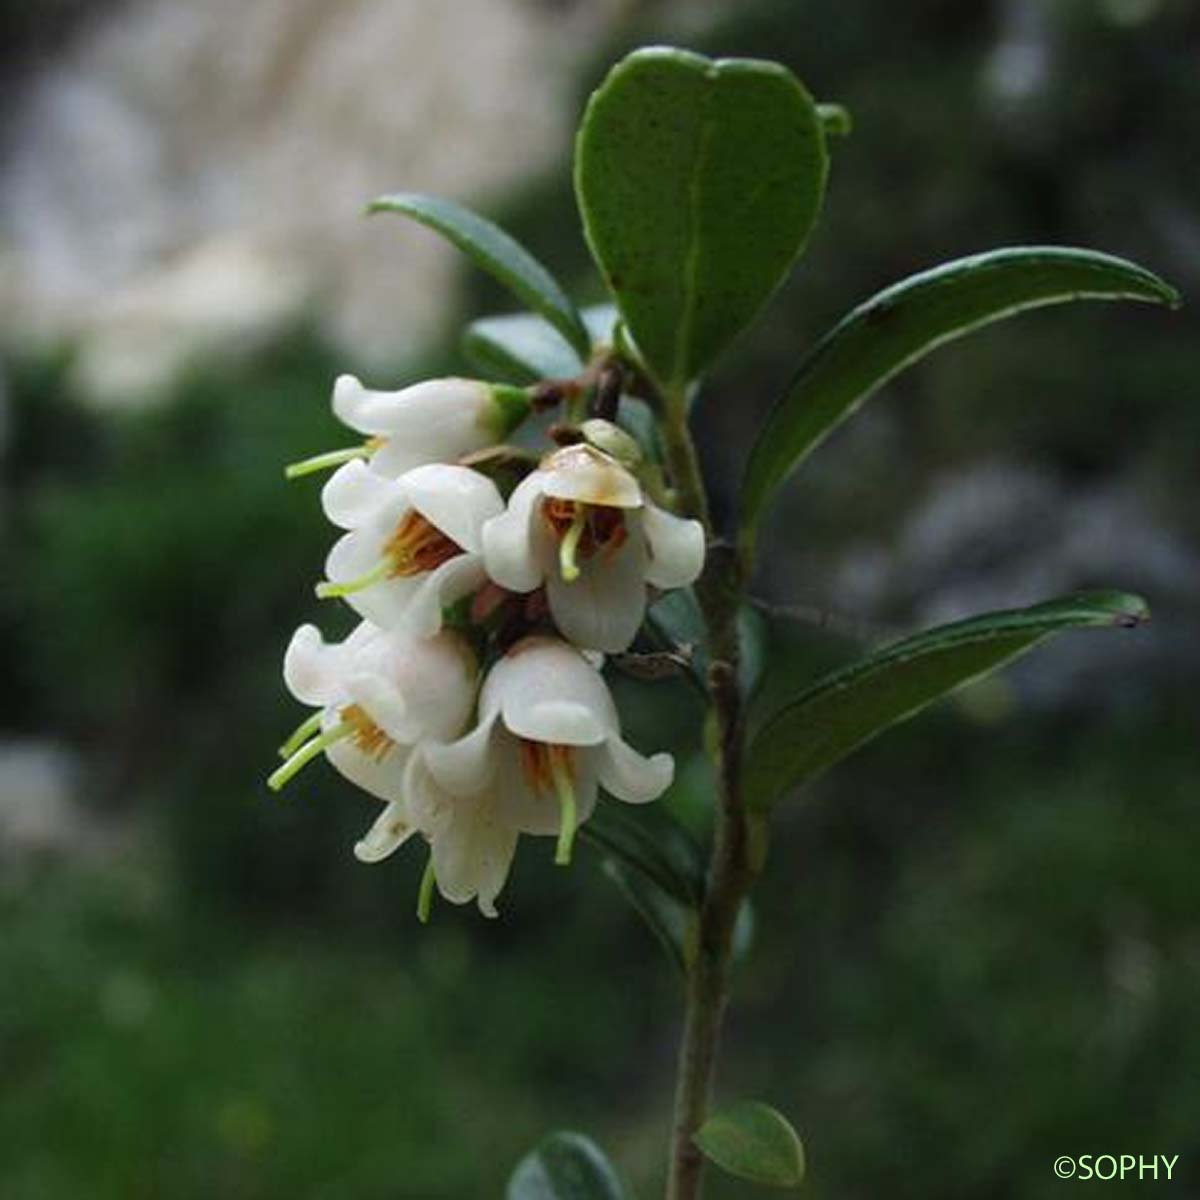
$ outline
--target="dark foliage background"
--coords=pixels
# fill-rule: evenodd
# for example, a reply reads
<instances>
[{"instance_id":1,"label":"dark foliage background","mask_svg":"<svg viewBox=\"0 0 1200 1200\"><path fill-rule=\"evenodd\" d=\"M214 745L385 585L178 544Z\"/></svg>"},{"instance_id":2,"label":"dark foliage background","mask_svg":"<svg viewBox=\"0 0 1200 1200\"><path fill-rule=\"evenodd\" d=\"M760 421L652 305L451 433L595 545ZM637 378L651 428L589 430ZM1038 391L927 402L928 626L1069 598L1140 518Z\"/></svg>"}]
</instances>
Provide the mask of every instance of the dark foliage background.
<instances>
[{"instance_id":1,"label":"dark foliage background","mask_svg":"<svg viewBox=\"0 0 1200 1200\"><path fill-rule=\"evenodd\" d=\"M245 367L206 364L159 410L117 417L86 411L67 385L70 353L6 361L9 411L3 482L0 726L8 737L51 734L80 753L90 818L78 831L79 855L0 864L0 1194L6 1197L495 1197L506 1170L549 1126L591 1129L653 1196L661 1165L679 1001L675 979L585 852L571 873L554 872L540 846L523 846L498 925L443 906L425 931L412 918L418 863L363 870L347 852L373 807L319 767L278 802L260 784L294 711L281 693L277 665L291 628L316 612L307 588L327 540L311 486L284 486L278 465L338 441L326 401L339 362L310 330L301 329ZM1200 1188L1198 773L1197 339L1193 315L1083 306L1023 318L950 349L889 388L789 489L765 553L759 595L806 618L772 617L780 640L763 685L764 700L889 631L1097 583L1147 592L1157 622L1125 638L1076 637L868 748L783 813L758 908L758 945L740 975L721 1093L761 1095L789 1113L806 1136L814 1197L1050 1197L1062 1193L1050 1165L1059 1154L1179 1154L1173 1195ZM1200 12L1185 0L1062 0L1058 2L736 3L696 49L779 58L856 116L854 136L836 144L827 216L794 279L715 376L699 410L703 446L723 503L757 421L805 348L846 308L909 271L992 245L1049 241L1095 246L1140 260L1195 296L1200 282ZM495 214L585 292L597 290L578 236L564 145L562 166ZM670 685L625 687L635 727L686 748L697 715ZM635 4L616 43L597 47L578 99L621 51L647 40L681 40L669 8ZM706 782L684 749L674 805L696 820ZM463 272L462 313L508 306L487 282ZM398 379L462 368L452 346L396 367ZM0 21L33 45L29 11L5 4ZM713 1180L718 1198L751 1191Z\"/></svg>"}]
</instances>

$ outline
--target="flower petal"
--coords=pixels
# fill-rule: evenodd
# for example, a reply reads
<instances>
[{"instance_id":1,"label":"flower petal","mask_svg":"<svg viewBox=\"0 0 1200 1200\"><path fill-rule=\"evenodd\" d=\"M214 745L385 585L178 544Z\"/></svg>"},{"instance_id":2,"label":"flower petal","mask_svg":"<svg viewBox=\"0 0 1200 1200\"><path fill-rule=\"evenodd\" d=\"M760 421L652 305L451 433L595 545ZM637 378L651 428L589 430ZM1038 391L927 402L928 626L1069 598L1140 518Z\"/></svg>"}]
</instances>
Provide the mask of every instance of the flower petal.
<instances>
[{"instance_id":1,"label":"flower petal","mask_svg":"<svg viewBox=\"0 0 1200 1200\"><path fill-rule=\"evenodd\" d=\"M698 520L681 518L664 510L651 502L647 502L642 512L642 530L648 550L645 578L648 583L660 588L667 589L685 586L695 581L702 571L705 558L705 538L703 526Z\"/></svg>"},{"instance_id":2,"label":"flower petal","mask_svg":"<svg viewBox=\"0 0 1200 1200\"><path fill-rule=\"evenodd\" d=\"M409 471L430 461L427 453L423 453L421 448L397 437L381 437L376 439L376 445L369 457L370 470L386 479L395 480Z\"/></svg>"},{"instance_id":3,"label":"flower petal","mask_svg":"<svg viewBox=\"0 0 1200 1200\"><path fill-rule=\"evenodd\" d=\"M483 586L487 578L481 557L474 554L462 554L448 560L433 570L410 579L414 585L398 623L400 627L419 637L431 637L441 629L444 608L449 607Z\"/></svg>"},{"instance_id":4,"label":"flower petal","mask_svg":"<svg viewBox=\"0 0 1200 1200\"><path fill-rule=\"evenodd\" d=\"M455 797L439 785L429 769L425 756L425 749L433 743L423 743L415 748L410 755L404 773L404 796L409 820L428 838L434 838L444 829L451 818Z\"/></svg>"},{"instance_id":5,"label":"flower petal","mask_svg":"<svg viewBox=\"0 0 1200 1200\"><path fill-rule=\"evenodd\" d=\"M336 702L344 694L343 679L349 663L382 635L378 628L365 621L359 624L342 643L326 643L318 629L309 623L296 630L285 653L283 671L285 683L291 693L303 703L323 707Z\"/></svg>"},{"instance_id":6,"label":"flower petal","mask_svg":"<svg viewBox=\"0 0 1200 1200\"><path fill-rule=\"evenodd\" d=\"M502 797L507 818L523 832L537 836L558 836L562 820L562 804L552 788L537 788L525 775L517 737L503 732L499 737L498 758L499 764L493 790ZM587 820L594 809L598 791L594 757L598 750L584 746L571 751L571 772L575 801L577 826Z\"/></svg>"},{"instance_id":7,"label":"flower petal","mask_svg":"<svg viewBox=\"0 0 1200 1200\"><path fill-rule=\"evenodd\" d=\"M409 753L409 748L398 744L389 746L383 755L369 755L359 748L352 738L345 738L327 747L325 754L331 764L348 780L371 794L388 803L403 801L403 779L405 763ZM334 709L326 718L325 729L331 728L341 717Z\"/></svg>"},{"instance_id":8,"label":"flower petal","mask_svg":"<svg viewBox=\"0 0 1200 1200\"><path fill-rule=\"evenodd\" d=\"M475 729L451 743L428 742L421 747L424 761L436 785L455 795L465 795L484 790L492 780L496 767L496 761L493 754L493 738L497 716L493 714L482 716Z\"/></svg>"},{"instance_id":9,"label":"flower petal","mask_svg":"<svg viewBox=\"0 0 1200 1200\"><path fill-rule=\"evenodd\" d=\"M615 798L634 804L648 803L658 798L670 785L674 776L674 759L669 753L661 752L645 758L616 735L612 735L601 749L592 752L595 757L595 768L601 785Z\"/></svg>"},{"instance_id":10,"label":"flower petal","mask_svg":"<svg viewBox=\"0 0 1200 1200\"><path fill-rule=\"evenodd\" d=\"M366 573L382 560L385 539L372 532L361 530L354 530L344 534L334 542L325 560L325 577L335 582L348 582Z\"/></svg>"},{"instance_id":11,"label":"flower petal","mask_svg":"<svg viewBox=\"0 0 1200 1200\"><path fill-rule=\"evenodd\" d=\"M423 381L396 391L379 391L367 388L353 375L342 375L335 381L332 402L334 414L351 428L369 435L389 435L427 455L422 461L431 462L454 457L483 446L495 439L494 431L488 427L487 417L492 407L492 392L486 383L462 378L448 378Z\"/></svg>"},{"instance_id":12,"label":"flower petal","mask_svg":"<svg viewBox=\"0 0 1200 1200\"><path fill-rule=\"evenodd\" d=\"M403 623L408 606L424 577L390 577L370 586L346 595L343 599L360 615L383 630L393 630ZM333 582L348 582L365 575L382 561L385 538L370 529L359 529L343 535L332 547L325 563L325 576Z\"/></svg>"},{"instance_id":13,"label":"flower petal","mask_svg":"<svg viewBox=\"0 0 1200 1200\"><path fill-rule=\"evenodd\" d=\"M610 456L585 443L577 443L553 452L542 461L541 469L545 475L543 491L546 496L602 506L632 509L641 507L643 502L642 489L635 476Z\"/></svg>"},{"instance_id":14,"label":"flower petal","mask_svg":"<svg viewBox=\"0 0 1200 1200\"><path fill-rule=\"evenodd\" d=\"M506 728L519 737L553 744L570 745L596 745L618 728L616 709L603 678L575 648L556 638L530 637L516 644L492 669L484 684L480 699L480 711L492 711L498 704Z\"/></svg>"},{"instance_id":15,"label":"flower petal","mask_svg":"<svg viewBox=\"0 0 1200 1200\"><path fill-rule=\"evenodd\" d=\"M327 519L343 529L355 529L368 523L370 519L395 497L395 485L359 459L354 459L338 468L326 482L321 493L321 504Z\"/></svg>"},{"instance_id":16,"label":"flower petal","mask_svg":"<svg viewBox=\"0 0 1200 1200\"><path fill-rule=\"evenodd\" d=\"M396 801L387 805L365 835L354 845L354 855L361 863L377 863L388 857L418 830L408 822L405 805Z\"/></svg>"},{"instance_id":17,"label":"flower petal","mask_svg":"<svg viewBox=\"0 0 1200 1200\"><path fill-rule=\"evenodd\" d=\"M445 740L457 737L462 731L475 706L478 665L474 652L462 635L452 631L444 631L433 637L394 637L390 639L391 669L410 705L419 712L422 725L422 736Z\"/></svg>"},{"instance_id":18,"label":"flower petal","mask_svg":"<svg viewBox=\"0 0 1200 1200\"><path fill-rule=\"evenodd\" d=\"M335 381L332 395L331 406L336 417L351 428L365 434L376 435L388 432L390 423L388 419L395 407L394 393L385 393L366 388L357 377L349 374L342 374Z\"/></svg>"},{"instance_id":19,"label":"flower petal","mask_svg":"<svg viewBox=\"0 0 1200 1200\"><path fill-rule=\"evenodd\" d=\"M370 571L382 561L387 544L410 509L406 495L395 481L381 481L386 491L378 494L378 503L359 510L363 520L335 542L326 559L325 569L327 578L337 582L348 582Z\"/></svg>"},{"instance_id":20,"label":"flower petal","mask_svg":"<svg viewBox=\"0 0 1200 1200\"><path fill-rule=\"evenodd\" d=\"M418 741L425 731L419 708L412 704L395 682L381 673L363 671L350 674L346 680L347 695L366 712L369 718L394 741L410 746Z\"/></svg>"},{"instance_id":21,"label":"flower petal","mask_svg":"<svg viewBox=\"0 0 1200 1200\"><path fill-rule=\"evenodd\" d=\"M432 858L438 889L451 903L465 903L474 897L481 912L488 917L496 916L495 899L503 888L515 851L518 835L517 829L505 821L490 793L481 793L473 798L456 800L448 826L432 841Z\"/></svg>"},{"instance_id":22,"label":"flower petal","mask_svg":"<svg viewBox=\"0 0 1200 1200\"><path fill-rule=\"evenodd\" d=\"M482 474L467 467L438 463L432 463L409 471L398 481L412 507L459 546L473 554L482 551L481 532L485 521L504 513L504 502L494 482Z\"/></svg>"},{"instance_id":23,"label":"flower petal","mask_svg":"<svg viewBox=\"0 0 1200 1200\"><path fill-rule=\"evenodd\" d=\"M547 574L546 589L551 612L559 629L566 638L580 646L609 653L622 652L631 644L643 620L646 605L645 568L646 545L641 537L632 536L614 550L605 548L580 563L580 575L568 584L557 570Z\"/></svg>"},{"instance_id":24,"label":"flower petal","mask_svg":"<svg viewBox=\"0 0 1200 1200\"><path fill-rule=\"evenodd\" d=\"M346 597L346 602L360 615L385 630L393 630L403 626L410 603L421 582L421 577L401 577L389 579Z\"/></svg>"},{"instance_id":25,"label":"flower petal","mask_svg":"<svg viewBox=\"0 0 1200 1200\"><path fill-rule=\"evenodd\" d=\"M336 644L327 644L317 626L306 624L299 627L292 636L284 656L283 675L286 686L295 698L306 704L321 707L333 703L340 691L341 677L340 667L344 661L343 646Z\"/></svg>"},{"instance_id":26,"label":"flower petal","mask_svg":"<svg viewBox=\"0 0 1200 1200\"><path fill-rule=\"evenodd\" d=\"M542 497L543 472L534 471L523 480L512 493L506 511L486 522L482 531L483 553L488 574L500 586L515 592L529 592L539 586L543 580L545 558L538 553L539 546L536 516Z\"/></svg>"}]
</instances>

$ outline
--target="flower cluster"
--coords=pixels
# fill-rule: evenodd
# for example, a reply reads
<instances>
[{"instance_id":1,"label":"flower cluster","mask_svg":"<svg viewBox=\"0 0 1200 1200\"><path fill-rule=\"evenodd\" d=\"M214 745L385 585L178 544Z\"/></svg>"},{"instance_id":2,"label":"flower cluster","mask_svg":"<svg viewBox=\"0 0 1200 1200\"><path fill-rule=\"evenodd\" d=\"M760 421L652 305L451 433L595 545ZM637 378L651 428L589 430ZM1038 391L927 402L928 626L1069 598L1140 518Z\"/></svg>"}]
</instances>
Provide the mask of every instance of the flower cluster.
<instances>
[{"instance_id":1,"label":"flower cluster","mask_svg":"<svg viewBox=\"0 0 1200 1200\"><path fill-rule=\"evenodd\" d=\"M322 491L323 512L343 532L330 548L317 596L343 599L362 619L345 641L328 644L312 624L297 629L284 657L284 680L295 698L316 710L280 749L285 762L268 779L276 790L321 753L344 776L383 802L383 810L354 850L361 862L378 862L418 834L430 850L418 911L427 913L434 886L452 903L475 900L483 913L493 915L521 833L556 838L555 861L568 863L576 830L591 815L600 787L619 800L639 804L658 798L673 779L671 755L643 756L622 740L617 710L601 671L604 655L628 650L642 623L650 591L692 583L704 565L704 530L655 504L639 476L639 447L607 420L587 420L541 458L502 451L501 444L532 411L531 391L465 379L435 379L392 392L372 391L347 375L335 383L332 404L337 417L367 440L288 467L290 477L336 466Z\"/></svg>"}]
</instances>

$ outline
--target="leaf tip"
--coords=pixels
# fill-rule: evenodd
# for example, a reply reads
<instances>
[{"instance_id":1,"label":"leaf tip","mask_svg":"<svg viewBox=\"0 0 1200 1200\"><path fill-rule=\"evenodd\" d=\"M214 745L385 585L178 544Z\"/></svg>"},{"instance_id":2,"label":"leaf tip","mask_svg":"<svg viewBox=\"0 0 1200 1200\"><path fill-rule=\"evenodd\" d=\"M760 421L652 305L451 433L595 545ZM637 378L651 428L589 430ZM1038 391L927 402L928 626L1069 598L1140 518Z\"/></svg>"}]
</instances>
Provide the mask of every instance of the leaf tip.
<instances>
[{"instance_id":1,"label":"leaf tip","mask_svg":"<svg viewBox=\"0 0 1200 1200\"><path fill-rule=\"evenodd\" d=\"M1120 605L1114 613L1111 623L1116 627L1129 629L1142 627L1149 624L1151 620L1151 614L1148 604L1142 597L1134 595L1123 597L1124 603Z\"/></svg>"},{"instance_id":2,"label":"leaf tip","mask_svg":"<svg viewBox=\"0 0 1200 1200\"><path fill-rule=\"evenodd\" d=\"M364 206L363 214L367 216L382 212L396 212L409 215L416 215L412 210L423 199L431 199L418 193L408 192L395 192L377 195Z\"/></svg>"},{"instance_id":3,"label":"leaf tip","mask_svg":"<svg viewBox=\"0 0 1200 1200\"><path fill-rule=\"evenodd\" d=\"M1182 292L1175 286L1156 274L1142 269L1153 293L1152 299L1157 301L1170 310L1174 311L1182 308L1184 301Z\"/></svg>"},{"instance_id":4,"label":"leaf tip","mask_svg":"<svg viewBox=\"0 0 1200 1200\"><path fill-rule=\"evenodd\" d=\"M1091 610L1092 618L1087 624L1117 628L1136 628L1149 624L1151 617L1149 604L1141 595L1113 590L1081 593L1075 598Z\"/></svg>"},{"instance_id":5,"label":"leaf tip","mask_svg":"<svg viewBox=\"0 0 1200 1200\"><path fill-rule=\"evenodd\" d=\"M852 115L846 107L837 103L820 103L815 107L826 137L835 136L848 136L853 132L854 124Z\"/></svg>"}]
</instances>

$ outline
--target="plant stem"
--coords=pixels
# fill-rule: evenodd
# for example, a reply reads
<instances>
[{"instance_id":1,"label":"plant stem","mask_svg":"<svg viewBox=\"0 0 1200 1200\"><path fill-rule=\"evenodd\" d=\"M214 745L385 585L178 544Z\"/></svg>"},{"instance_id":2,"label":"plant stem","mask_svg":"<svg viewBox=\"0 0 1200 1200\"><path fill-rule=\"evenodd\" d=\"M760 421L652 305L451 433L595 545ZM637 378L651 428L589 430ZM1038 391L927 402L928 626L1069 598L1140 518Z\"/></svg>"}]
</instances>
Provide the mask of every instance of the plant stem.
<instances>
[{"instance_id":1,"label":"plant stem","mask_svg":"<svg viewBox=\"0 0 1200 1200\"><path fill-rule=\"evenodd\" d=\"M678 497L678 506L683 515L693 517L701 521L711 541L712 533L708 503L698 457L687 421L686 399L682 396L674 396L665 401L662 430L668 470Z\"/></svg>"},{"instance_id":2,"label":"plant stem","mask_svg":"<svg viewBox=\"0 0 1200 1200\"><path fill-rule=\"evenodd\" d=\"M739 785L743 739L742 698L738 678L737 616L742 586L739 558L725 547L710 545L704 572L695 590L707 627L710 661L707 683L716 743L714 752L717 784L716 829L705 897L701 908L687 981L685 1020L678 1062L667 1200L697 1200L701 1193L704 1160L693 1139L708 1113L722 1025L727 1004L733 937L739 911L755 877L749 825ZM701 520L711 536L706 495L682 397L669 397L665 406L664 439L670 472L684 512Z\"/></svg>"}]
</instances>

